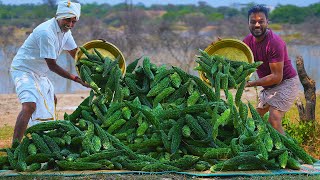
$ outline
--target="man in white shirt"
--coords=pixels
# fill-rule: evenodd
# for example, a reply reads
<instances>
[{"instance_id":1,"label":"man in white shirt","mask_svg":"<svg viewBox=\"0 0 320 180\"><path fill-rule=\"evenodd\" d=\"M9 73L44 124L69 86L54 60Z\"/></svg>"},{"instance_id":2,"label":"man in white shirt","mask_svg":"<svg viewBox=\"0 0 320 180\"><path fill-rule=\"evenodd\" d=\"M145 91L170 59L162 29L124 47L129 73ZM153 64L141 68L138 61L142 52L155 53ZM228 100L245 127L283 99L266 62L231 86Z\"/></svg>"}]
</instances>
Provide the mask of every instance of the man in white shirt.
<instances>
[{"instance_id":1,"label":"man in white shirt","mask_svg":"<svg viewBox=\"0 0 320 180\"><path fill-rule=\"evenodd\" d=\"M16 87L16 92L22 105L22 109L17 118L14 130L13 138L13 142L16 140L21 141L28 124L29 122L29 126L48 120L55 120L55 105L57 101L52 84L46 75L49 70L54 72L62 77L69 79L81 84L86 87L89 87L89 85L76 76L65 70L56 63L57 58L64 49L74 58L77 50L77 46L72 35L70 30L74 27L75 23L79 20L81 7L79 3L70 2L70 0L64 0L59 2L55 17L37 26L25 41L18 51L12 62L10 71Z\"/></svg>"}]
</instances>

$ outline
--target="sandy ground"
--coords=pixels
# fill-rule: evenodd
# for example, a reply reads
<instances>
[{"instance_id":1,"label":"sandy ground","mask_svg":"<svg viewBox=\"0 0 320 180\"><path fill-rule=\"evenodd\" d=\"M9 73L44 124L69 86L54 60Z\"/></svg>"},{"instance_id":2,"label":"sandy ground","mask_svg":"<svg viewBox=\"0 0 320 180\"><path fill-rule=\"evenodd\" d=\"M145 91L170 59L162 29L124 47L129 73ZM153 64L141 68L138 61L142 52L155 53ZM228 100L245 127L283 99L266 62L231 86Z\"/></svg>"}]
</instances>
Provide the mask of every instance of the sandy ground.
<instances>
[{"instance_id":1,"label":"sandy ground","mask_svg":"<svg viewBox=\"0 0 320 180\"><path fill-rule=\"evenodd\" d=\"M0 128L4 127L5 126L14 127L16 120L17 117L21 109L21 105L17 98L16 94L0 94ZM78 92L80 93L70 94L57 94L58 102L56 110L57 110L56 114L59 119L63 119L63 116L66 111L69 114L73 112L78 105L89 95L89 92ZM2 148L6 147L11 144L12 139L11 137L7 139L0 139L0 148Z\"/></svg>"},{"instance_id":2,"label":"sandy ground","mask_svg":"<svg viewBox=\"0 0 320 180\"><path fill-rule=\"evenodd\" d=\"M9 126L14 126L17 116L19 113L21 109L21 105L18 100L16 94L0 94L0 127L2 127L6 125ZM80 93L70 94L56 94L58 101L57 107L57 111L58 119L62 119L65 112L69 113L73 112L78 105L83 101L83 99L89 95L89 92L78 92Z\"/></svg>"}]
</instances>

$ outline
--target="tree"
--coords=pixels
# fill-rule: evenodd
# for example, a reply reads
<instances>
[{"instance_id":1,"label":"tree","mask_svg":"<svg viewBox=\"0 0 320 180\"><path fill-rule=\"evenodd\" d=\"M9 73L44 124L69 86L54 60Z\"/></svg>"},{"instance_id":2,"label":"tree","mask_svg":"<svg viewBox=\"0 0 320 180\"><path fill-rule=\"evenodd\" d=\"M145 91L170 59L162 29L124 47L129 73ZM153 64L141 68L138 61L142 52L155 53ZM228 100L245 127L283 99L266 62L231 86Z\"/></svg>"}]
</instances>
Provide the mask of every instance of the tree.
<instances>
[{"instance_id":1,"label":"tree","mask_svg":"<svg viewBox=\"0 0 320 180\"><path fill-rule=\"evenodd\" d=\"M19 46L18 44L21 43L21 37L17 37L17 36L19 29L14 27L2 27L4 26L0 27L0 54L2 58L0 69L0 76L3 77L10 77L10 66L13 58L17 51ZM2 88L6 88L4 92L5 92L9 93L14 92L14 87L11 78L2 78L1 86ZM12 87L12 89L8 89L8 87Z\"/></svg>"},{"instance_id":2,"label":"tree","mask_svg":"<svg viewBox=\"0 0 320 180\"><path fill-rule=\"evenodd\" d=\"M312 16L314 17L308 18L307 19L307 20L302 23L291 28L291 29L295 29L301 33L301 35L303 38L304 43L313 44L317 44L319 43L320 35L320 18L318 17L319 18Z\"/></svg>"},{"instance_id":3,"label":"tree","mask_svg":"<svg viewBox=\"0 0 320 180\"><path fill-rule=\"evenodd\" d=\"M187 31L183 32L177 31L174 30L171 23L169 22L163 21L160 26L158 32L160 46L162 50L162 52L166 52L170 55L170 59L166 59L166 62L172 64L170 65L178 66L185 70L185 71L190 72L192 67L194 67L195 54L198 48L201 47L201 43L203 42L203 38L201 35Z\"/></svg>"},{"instance_id":4,"label":"tree","mask_svg":"<svg viewBox=\"0 0 320 180\"><path fill-rule=\"evenodd\" d=\"M320 3L316 3L311 5L307 8L310 8L312 10L310 11L309 11L312 17L313 16L320 17Z\"/></svg>"},{"instance_id":5,"label":"tree","mask_svg":"<svg viewBox=\"0 0 320 180\"><path fill-rule=\"evenodd\" d=\"M188 27L190 27L193 33L198 34L200 30L206 26L207 24L207 20L205 16L201 13L190 13L192 14L188 14L184 17L184 21Z\"/></svg>"},{"instance_id":6,"label":"tree","mask_svg":"<svg viewBox=\"0 0 320 180\"><path fill-rule=\"evenodd\" d=\"M221 37L222 38L228 37L241 38L241 39L246 35L248 34L247 20L242 16L236 16L234 17L229 18L226 20L222 20L218 22L217 35Z\"/></svg>"},{"instance_id":7,"label":"tree","mask_svg":"<svg viewBox=\"0 0 320 180\"><path fill-rule=\"evenodd\" d=\"M306 101L306 106L304 106L300 99L296 102L296 106L297 106L299 112L300 120L305 122L308 121L315 121L315 117L316 97L316 88L315 81L309 77L305 70L303 58L299 55L296 59L297 73L298 71L299 78L302 84L304 89L304 93Z\"/></svg>"},{"instance_id":8,"label":"tree","mask_svg":"<svg viewBox=\"0 0 320 180\"><path fill-rule=\"evenodd\" d=\"M285 23L298 24L304 21L307 16L308 16L308 10L302 7L298 7L293 5L286 5L284 6L280 6L278 7L270 13L270 18L273 22L280 23Z\"/></svg>"},{"instance_id":9,"label":"tree","mask_svg":"<svg viewBox=\"0 0 320 180\"><path fill-rule=\"evenodd\" d=\"M237 9L228 7L218 7L217 10L217 12L223 14L225 18L226 19L232 17L241 15L240 14L240 13Z\"/></svg>"},{"instance_id":10,"label":"tree","mask_svg":"<svg viewBox=\"0 0 320 180\"><path fill-rule=\"evenodd\" d=\"M57 1L55 0L43 0L43 3L46 4L51 8L55 8Z\"/></svg>"},{"instance_id":11,"label":"tree","mask_svg":"<svg viewBox=\"0 0 320 180\"><path fill-rule=\"evenodd\" d=\"M126 0L125 3L126 4L125 11L121 14L121 21L124 27L124 32L126 39L127 45L126 49L130 55L134 49L138 47L137 44L141 41L142 37L142 32L143 23L147 18L145 11L137 9L135 9L132 3L132 0L129 2Z\"/></svg>"}]
</instances>

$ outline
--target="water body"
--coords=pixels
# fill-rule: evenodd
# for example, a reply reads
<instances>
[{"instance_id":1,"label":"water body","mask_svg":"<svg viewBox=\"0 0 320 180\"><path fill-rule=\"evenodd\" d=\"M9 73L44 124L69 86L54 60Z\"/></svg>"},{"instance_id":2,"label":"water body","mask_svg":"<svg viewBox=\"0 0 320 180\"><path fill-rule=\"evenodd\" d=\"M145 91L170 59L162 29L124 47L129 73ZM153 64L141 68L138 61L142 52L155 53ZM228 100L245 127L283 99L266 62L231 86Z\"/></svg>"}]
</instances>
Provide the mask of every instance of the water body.
<instances>
[{"instance_id":1,"label":"water body","mask_svg":"<svg viewBox=\"0 0 320 180\"><path fill-rule=\"evenodd\" d=\"M316 83L316 89L319 90L320 86L320 69L319 71L320 63L320 46L318 45L313 46L307 45L309 46L303 45L290 45L292 46L288 46L288 51L294 67L296 70L296 57L301 55L304 61L304 65L306 72L310 78L314 80ZM301 84L301 89L303 89L302 85Z\"/></svg>"},{"instance_id":2,"label":"water body","mask_svg":"<svg viewBox=\"0 0 320 180\"><path fill-rule=\"evenodd\" d=\"M305 68L307 73L309 77L316 81L316 89L319 90L320 86L320 69L319 71L320 63L320 45L313 46L307 45L288 45L288 50L290 58L292 61L293 67L296 68L296 56L302 56L304 63ZM49 72L48 76L54 85L56 93L72 93L78 91L85 90L89 90L79 84L63 78L55 74L56 73ZM4 59L2 54L0 54L0 65L1 63L0 70L0 94L7 94L15 92L13 83L11 77L9 73L9 61ZM76 75L75 65L74 60L67 54L63 53L58 59L57 63L61 66ZM302 84L300 89L303 90Z\"/></svg>"},{"instance_id":3,"label":"water body","mask_svg":"<svg viewBox=\"0 0 320 180\"><path fill-rule=\"evenodd\" d=\"M54 86L56 94L57 93L72 93L74 92L88 89L79 84L67 79L63 78L60 76L50 71L48 74L48 78L50 79ZM3 57L1 53L0 56L0 65L1 63L0 70L0 94L6 94L15 93L15 89L11 76L9 72L10 65L8 60L3 59ZM57 65L58 64L63 68L69 72L74 73L72 74L77 74L76 70L75 69L75 63L72 57L66 53L62 53L59 57L57 61Z\"/></svg>"}]
</instances>

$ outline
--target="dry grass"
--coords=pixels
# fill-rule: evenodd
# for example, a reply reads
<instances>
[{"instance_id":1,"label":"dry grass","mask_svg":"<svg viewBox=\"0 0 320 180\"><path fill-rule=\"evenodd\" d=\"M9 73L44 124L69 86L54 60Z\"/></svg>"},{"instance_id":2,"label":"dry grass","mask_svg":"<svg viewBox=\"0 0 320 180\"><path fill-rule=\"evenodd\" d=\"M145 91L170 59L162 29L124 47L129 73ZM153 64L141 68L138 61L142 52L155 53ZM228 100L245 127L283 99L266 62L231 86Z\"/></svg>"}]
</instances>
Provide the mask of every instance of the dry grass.
<instances>
[{"instance_id":1,"label":"dry grass","mask_svg":"<svg viewBox=\"0 0 320 180\"><path fill-rule=\"evenodd\" d=\"M269 28L270 28L275 31L281 31L283 28L281 24L271 24L273 23L269 24Z\"/></svg>"},{"instance_id":2,"label":"dry grass","mask_svg":"<svg viewBox=\"0 0 320 180\"><path fill-rule=\"evenodd\" d=\"M0 127L0 148L5 148L10 146L11 145L11 141L13 133L13 127L5 125L6 126Z\"/></svg>"}]
</instances>

